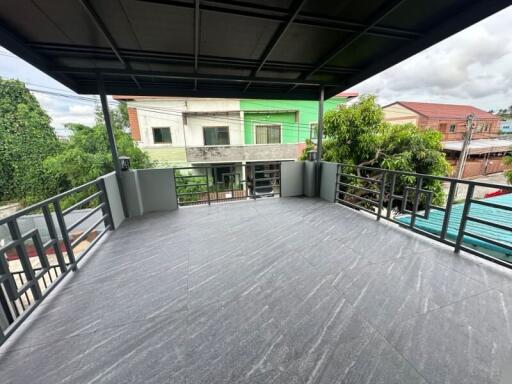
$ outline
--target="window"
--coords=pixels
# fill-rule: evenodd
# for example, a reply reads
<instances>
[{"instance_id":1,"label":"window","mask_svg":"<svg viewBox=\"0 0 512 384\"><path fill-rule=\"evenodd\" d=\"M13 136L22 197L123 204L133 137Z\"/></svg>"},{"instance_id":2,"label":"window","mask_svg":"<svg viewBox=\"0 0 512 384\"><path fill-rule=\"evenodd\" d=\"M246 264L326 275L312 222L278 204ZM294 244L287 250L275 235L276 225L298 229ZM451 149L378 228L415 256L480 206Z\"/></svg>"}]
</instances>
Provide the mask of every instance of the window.
<instances>
[{"instance_id":1,"label":"window","mask_svg":"<svg viewBox=\"0 0 512 384\"><path fill-rule=\"evenodd\" d=\"M318 123L310 123L310 138L312 141L316 141L318 137Z\"/></svg>"},{"instance_id":2,"label":"window","mask_svg":"<svg viewBox=\"0 0 512 384\"><path fill-rule=\"evenodd\" d=\"M203 127L204 145L230 145L229 131L229 127L224 126L222 127Z\"/></svg>"},{"instance_id":3,"label":"window","mask_svg":"<svg viewBox=\"0 0 512 384\"><path fill-rule=\"evenodd\" d=\"M490 131L489 130L489 124L485 124L484 127L484 132Z\"/></svg>"},{"instance_id":4,"label":"window","mask_svg":"<svg viewBox=\"0 0 512 384\"><path fill-rule=\"evenodd\" d=\"M447 129L447 124L445 123L440 123L439 126L439 128L441 132L445 132Z\"/></svg>"},{"instance_id":5,"label":"window","mask_svg":"<svg viewBox=\"0 0 512 384\"><path fill-rule=\"evenodd\" d=\"M277 144L281 143L281 125L255 125L255 139L256 137L255 144Z\"/></svg>"},{"instance_id":6,"label":"window","mask_svg":"<svg viewBox=\"0 0 512 384\"><path fill-rule=\"evenodd\" d=\"M154 143L172 143L171 136L170 128L168 127L160 127L156 128L153 128L153 135Z\"/></svg>"},{"instance_id":7,"label":"window","mask_svg":"<svg viewBox=\"0 0 512 384\"><path fill-rule=\"evenodd\" d=\"M449 132L452 133L454 133L456 129L456 124L451 124L449 128Z\"/></svg>"}]
</instances>

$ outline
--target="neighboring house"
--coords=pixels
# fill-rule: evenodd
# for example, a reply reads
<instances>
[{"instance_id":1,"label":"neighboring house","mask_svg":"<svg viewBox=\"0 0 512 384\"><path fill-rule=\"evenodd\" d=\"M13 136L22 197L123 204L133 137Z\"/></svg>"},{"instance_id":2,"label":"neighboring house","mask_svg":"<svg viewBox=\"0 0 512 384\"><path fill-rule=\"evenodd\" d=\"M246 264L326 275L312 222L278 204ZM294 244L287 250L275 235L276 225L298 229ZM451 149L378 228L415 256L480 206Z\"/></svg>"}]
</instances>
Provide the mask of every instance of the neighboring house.
<instances>
[{"instance_id":1,"label":"neighboring house","mask_svg":"<svg viewBox=\"0 0 512 384\"><path fill-rule=\"evenodd\" d=\"M500 122L500 133L503 134L512 134L512 120L505 120Z\"/></svg>"},{"instance_id":2,"label":"neighboring house","mask_svg":"<svg viewBox=\"0 0 512 384\"><path fill-rule=\"evenodd\" d=\"M114 99L127 101L132 136L153 160L166 164L185 162L197 164L241 163L259 161L279 161L296 159L304 146L306 139L316 140L318 113L318 101L272 100L254 100L160 97L115 96ZM344 93L325 101L324 111L331 110L343 104L348 100L358 95L354 93Z\"/></svg>"},{"instance_id":3,"label":"neighboring house","mask_svg":"<svg viewBox=\"0 0 512 384\"><path fill-rule=\"evenodd\" d=\"M481 139L493 137L499 135L500 125L500 118L490 113L472 106L445 104L399 101L383 107L386 120L394 124L412 123L421 128L432 128L437 130L443 134L443 141L463 140L466 129L466 122L467 118L470 114L474 114L474 123L473 139Z\"/></svg>"},{"instance_id":4,"label":"neighboring house","mask_svg":"<svg viewBox=\"0 0 512 384\"><path fill-rule=\"evenodd\" d=\"M482 139L472 140L469 147L469 154L464 169L463 178L468 178L502 172L510 167L505 166L503 160L504 156L512 150L512 139L500 138L502 139ZM443 142L443 147L449 162L452 164L454 172L462 149L463 141L453 141Z\"/></svg>"}]
</instances>

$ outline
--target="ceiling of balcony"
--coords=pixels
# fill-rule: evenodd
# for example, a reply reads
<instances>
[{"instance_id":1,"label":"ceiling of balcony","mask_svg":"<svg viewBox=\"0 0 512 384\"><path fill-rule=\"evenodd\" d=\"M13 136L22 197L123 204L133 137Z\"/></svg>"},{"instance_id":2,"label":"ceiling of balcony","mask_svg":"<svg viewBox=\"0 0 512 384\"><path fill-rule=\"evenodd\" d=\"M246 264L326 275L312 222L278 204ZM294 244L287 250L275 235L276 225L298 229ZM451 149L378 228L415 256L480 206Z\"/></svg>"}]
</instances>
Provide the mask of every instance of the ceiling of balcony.
<instances>
[{"instance_id":1,"label":"ceiling of balcony","mask_svg":"<svg viewBox=\"0 0 512 384\"><path fill-rule=\"evenodd\" d=\"M0 10L0 44L78 93L94 94L99 92L98 77L103 78L106 94L215 97L309 99L317 99L319 86L324 86L327 98L346 89L492 14L511 4L510 0L365 0L273 0L248 1L220 0L114 0L110 1L90 0L10 0L3 1Z\"/></svg>"}]
</instances>

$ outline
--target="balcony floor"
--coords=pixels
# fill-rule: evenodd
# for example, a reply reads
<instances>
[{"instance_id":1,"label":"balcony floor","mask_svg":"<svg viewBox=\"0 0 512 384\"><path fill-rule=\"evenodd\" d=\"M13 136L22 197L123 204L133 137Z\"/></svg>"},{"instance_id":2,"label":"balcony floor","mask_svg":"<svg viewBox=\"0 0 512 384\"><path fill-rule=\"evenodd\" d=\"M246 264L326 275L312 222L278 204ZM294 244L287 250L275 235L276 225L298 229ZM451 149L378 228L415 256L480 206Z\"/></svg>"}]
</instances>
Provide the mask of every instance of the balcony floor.
<instances>
[{"instance_id":1,"label":"balcony floor","mask_svg":"<svg viewBox=\"0 0 512 384\"><path fill-rule=\"evenodd\" d=\"M129 220L94 252L51 295L0 351L1 383L281 383L499 383L504 364L511 362L512 330L512 277L508 271L466 255L457 256L449 249L350 209L313 199L285 198L182 209Z\"/></svg>"}]
</instances>

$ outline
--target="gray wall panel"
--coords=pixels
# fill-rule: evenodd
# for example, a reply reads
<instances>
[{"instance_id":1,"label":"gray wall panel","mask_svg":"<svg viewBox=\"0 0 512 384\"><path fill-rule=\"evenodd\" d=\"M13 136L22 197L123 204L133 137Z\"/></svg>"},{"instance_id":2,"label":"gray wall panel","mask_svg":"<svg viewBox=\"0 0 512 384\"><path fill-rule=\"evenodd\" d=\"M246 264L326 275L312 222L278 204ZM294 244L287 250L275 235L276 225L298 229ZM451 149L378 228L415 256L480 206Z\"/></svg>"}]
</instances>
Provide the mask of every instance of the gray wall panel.
<instances>
[{"instance_id":1,"label":"gray wall panel","mask_svg":"<svg viewBox=\"0 0 512 384\"><path fill-rule=\"evenodd\" d=\"M293 162L283 162L281 165L281 196L284 197L299 196L303 196L304 192L304 161L295 161Z\"/></svg>"}]
</instances>

